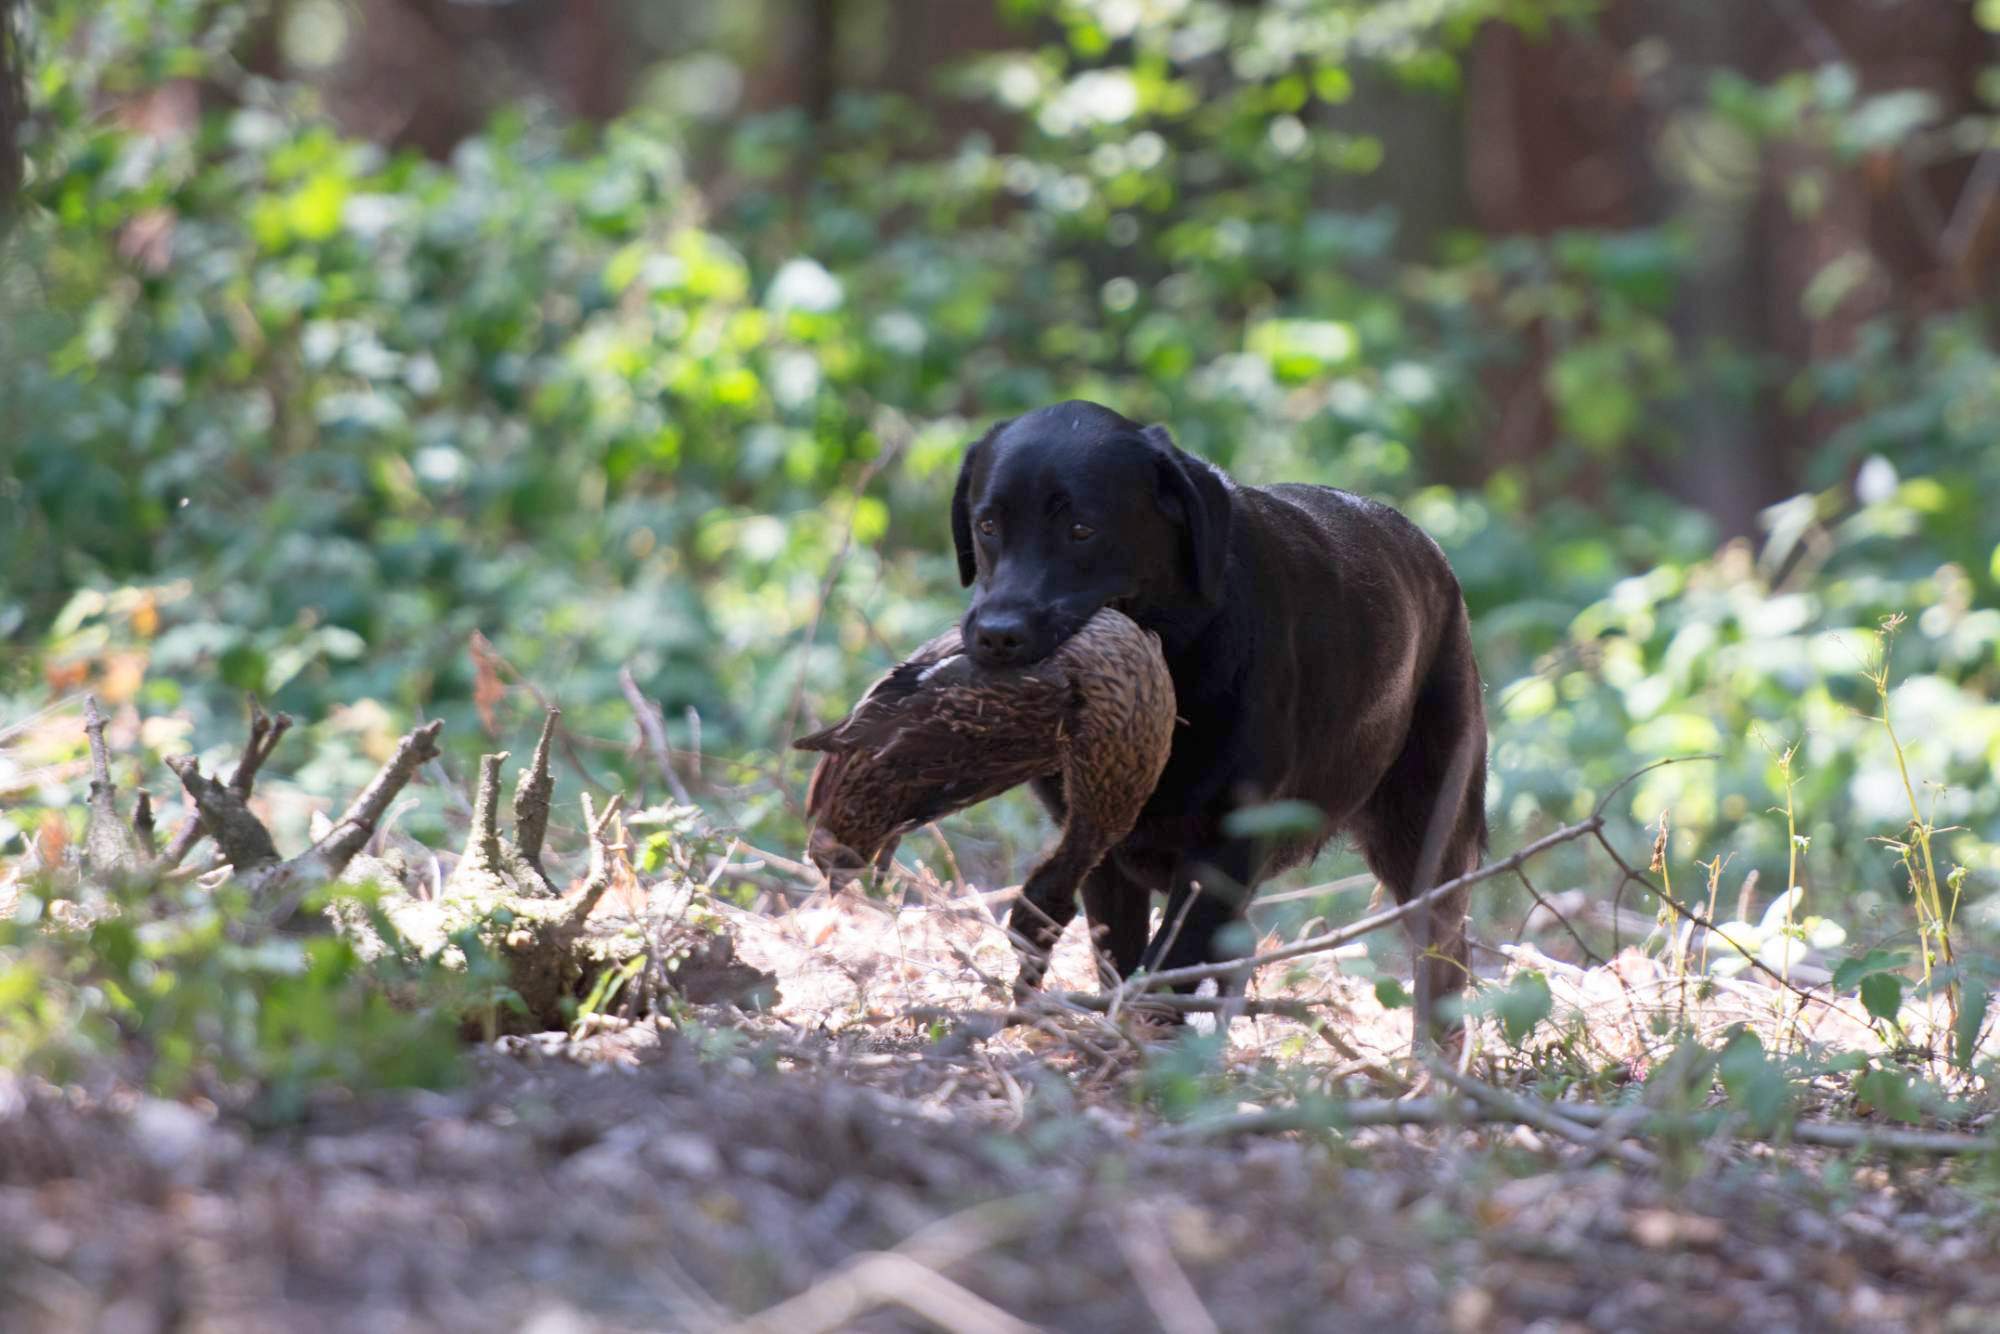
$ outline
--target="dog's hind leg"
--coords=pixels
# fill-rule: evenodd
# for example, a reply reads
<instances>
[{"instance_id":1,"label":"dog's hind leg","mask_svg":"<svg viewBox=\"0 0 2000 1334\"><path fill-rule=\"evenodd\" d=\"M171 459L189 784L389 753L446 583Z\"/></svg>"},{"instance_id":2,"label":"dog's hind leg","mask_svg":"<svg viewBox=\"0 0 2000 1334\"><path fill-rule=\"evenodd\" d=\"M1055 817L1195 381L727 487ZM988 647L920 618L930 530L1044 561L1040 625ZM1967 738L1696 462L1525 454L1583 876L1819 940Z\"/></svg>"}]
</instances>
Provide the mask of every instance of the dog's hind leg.
<instances>
[{"instance_id":1,"label":"dog's hind leg","mask_svg":"<svg viewBox=\"0 0 2000 1334\"><path fill-rule=\"evenodd\" d=\"M1400 903L1427 889L1476 869L1487 843L1484 803L1487 742L1479 677L1469 647L1469 632L1461 612L1417 698L1406 743L1355 822L1356 838L1370 868ZM1458 1015L1440 1012L1439 1002L1459 996L1469 981L1466 918L1468 891L1460 888L1412 920L1412 934L1422 954L1413 969L1418 1026L1441 1038L1460 1029Z\"/></svg>"}]
</instances>

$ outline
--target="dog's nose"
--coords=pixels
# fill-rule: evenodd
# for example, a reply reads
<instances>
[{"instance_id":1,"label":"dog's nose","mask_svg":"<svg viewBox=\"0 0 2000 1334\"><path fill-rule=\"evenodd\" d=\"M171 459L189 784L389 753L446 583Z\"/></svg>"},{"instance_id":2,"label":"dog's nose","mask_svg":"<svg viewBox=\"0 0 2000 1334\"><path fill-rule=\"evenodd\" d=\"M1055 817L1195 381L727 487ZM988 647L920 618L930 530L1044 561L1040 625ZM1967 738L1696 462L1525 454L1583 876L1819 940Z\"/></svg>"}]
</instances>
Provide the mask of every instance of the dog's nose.
<instances>
[{"instance_id":1,"label":"dog's nose","mask_svg":"<svg viewBox=\"0 0 2000 1334\"><path fill-rule=\"evenodd\" d=\"M1016 613L982 610L977 617L972 646L974 658L983 664L993 666L1011 665L1020 661L1026 656L1029 638L1029 630L1025 616Z\"/></svg>"}]
</instances>

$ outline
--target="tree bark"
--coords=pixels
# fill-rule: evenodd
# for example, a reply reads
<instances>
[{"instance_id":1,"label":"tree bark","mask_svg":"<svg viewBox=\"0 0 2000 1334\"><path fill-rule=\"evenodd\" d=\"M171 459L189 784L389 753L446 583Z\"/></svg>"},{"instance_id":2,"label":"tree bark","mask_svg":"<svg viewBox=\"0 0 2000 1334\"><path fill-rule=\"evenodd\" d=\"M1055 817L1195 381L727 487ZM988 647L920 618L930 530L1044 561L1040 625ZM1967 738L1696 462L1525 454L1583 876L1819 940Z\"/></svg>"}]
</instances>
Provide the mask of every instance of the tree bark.
<instances>
[{"instance_id":1,"label":"tree bark","mask_svg":"<svg viewBox=\"0 0 2000 1334\"><path fill-rule=\"evenodd\" d=\"M25 176L22 140L27 112L25 89L26 55L24 48L24 10L18 0L0 0L0 237L4 237L12 222Z\"/></svg>"}]
</instances>

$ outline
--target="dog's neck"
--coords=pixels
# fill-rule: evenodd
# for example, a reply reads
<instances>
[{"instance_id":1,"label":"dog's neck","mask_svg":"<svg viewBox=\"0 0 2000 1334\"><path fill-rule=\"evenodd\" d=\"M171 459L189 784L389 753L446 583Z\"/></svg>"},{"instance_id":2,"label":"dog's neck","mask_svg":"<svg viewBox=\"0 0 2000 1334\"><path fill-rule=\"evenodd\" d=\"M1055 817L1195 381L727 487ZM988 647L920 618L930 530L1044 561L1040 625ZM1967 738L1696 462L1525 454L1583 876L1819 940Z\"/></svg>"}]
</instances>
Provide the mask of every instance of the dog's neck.
<instances>
[{"instance_id":1,"label":"dog's neck","mask_svg":"<svg viewBox=\"0 0 2000 1334\"><path fill-rule=\"evenodd\" d=\"M1162 651L1180 697L1185 700L1197 686L1210 691L1232 689L1247 668L1253 639L1244 623L1246 602L1239 592L1228 592L1216 605L1184 609L1154 618L1141 618L1141 623L1160 635ZM1227 590L1235 582L1233 578L1224 585Z\"/></svg>"}]
</instances>

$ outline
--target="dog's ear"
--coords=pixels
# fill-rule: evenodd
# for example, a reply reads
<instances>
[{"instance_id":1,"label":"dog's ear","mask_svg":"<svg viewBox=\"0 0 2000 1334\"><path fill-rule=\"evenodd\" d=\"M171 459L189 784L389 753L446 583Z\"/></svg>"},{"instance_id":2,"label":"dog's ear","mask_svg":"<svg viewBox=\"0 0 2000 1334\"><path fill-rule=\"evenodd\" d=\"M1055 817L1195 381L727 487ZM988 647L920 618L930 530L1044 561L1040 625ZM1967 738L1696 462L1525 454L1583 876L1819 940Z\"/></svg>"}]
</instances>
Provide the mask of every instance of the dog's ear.
<instances>
[{"instance_id":1,"label":"dog's ear","mask_svg":"<svg viewBox=\"0 0 2000 1334\"><path fill-rule=\"evenodd\" d=\"M1221 600L1230 534L1230 485L1216 468L1178 448L1163 425L1144 427L1143 436L1156 447L1157 487L1162 506L1183 527L1183 569L1191 587L1204 603L1213 605Z\"/></svg>"},{"instance_id":2,"label":"dog's ear","mask_svg":"<svg viewBox=\"0 0 2000 1334\"><path fill-rule=\"evenodd\" d=\"M1009 421L1002 421L994 425L984 436L966 449L956 481L951 508L951 528L962 586L970 586L978 574L970 511L970 486L972 476L979 454Z\"/></svg>"}]
</instances>

